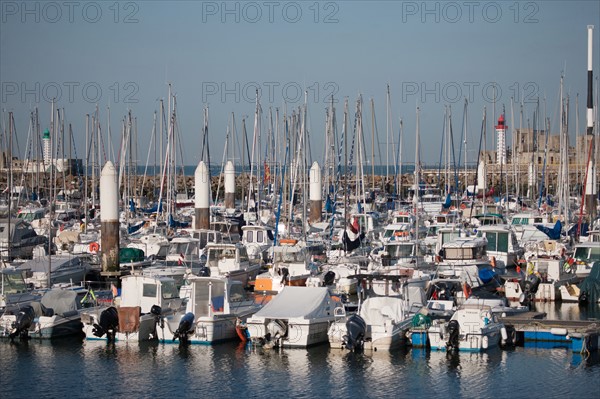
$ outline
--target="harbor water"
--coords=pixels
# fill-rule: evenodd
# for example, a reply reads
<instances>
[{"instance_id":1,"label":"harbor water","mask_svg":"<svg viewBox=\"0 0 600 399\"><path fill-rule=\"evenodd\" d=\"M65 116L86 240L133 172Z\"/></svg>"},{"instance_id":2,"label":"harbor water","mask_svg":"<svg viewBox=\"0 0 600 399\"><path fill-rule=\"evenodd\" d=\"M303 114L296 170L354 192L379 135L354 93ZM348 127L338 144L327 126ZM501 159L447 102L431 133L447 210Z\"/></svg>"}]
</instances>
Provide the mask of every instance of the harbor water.
<instances>
[{"instance_id":1,"label":"harbor water","mask_svg":"<svg viewBox=\"0 0 600 399\"><path fill-rule=\"evenodd\" d=\"M71 338L51 341L0 342L0 379L2 383L2 398L151 398L219 398L240 397L269 398L287 397L296 398L378 398L382 397L491 398L595 398L600 390L600 352L577 353L555 344L545 343L529 343L524 347L505 349L496 348L483 353L448 353L419 349L403 348L389 352L354 353L331 349L326 344L306 349L270 350L234 342L210 346L149 343L131 344L120 342L109 344L105 342ZM537 311L547 312L549 316L571 319L600 320L600 307L580 308L576 305L535 304Z\"/></svg>"}]
</instances>

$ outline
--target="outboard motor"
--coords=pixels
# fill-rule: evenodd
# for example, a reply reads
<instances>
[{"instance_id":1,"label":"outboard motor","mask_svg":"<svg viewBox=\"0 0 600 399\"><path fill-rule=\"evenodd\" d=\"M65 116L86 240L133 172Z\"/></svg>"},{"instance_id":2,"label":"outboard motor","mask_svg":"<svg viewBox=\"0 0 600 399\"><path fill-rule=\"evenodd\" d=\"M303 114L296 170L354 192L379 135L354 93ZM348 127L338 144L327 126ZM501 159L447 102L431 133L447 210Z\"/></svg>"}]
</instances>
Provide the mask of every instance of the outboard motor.
<instances>
[{"instance_id":1,"label":"outboard motor","mask_svg":"<svg viewBox=\"0 0 600 399\"><path fill-rule=\"evenodd\" d=\"M587 291L581 291L579 296L578 298L578 302L580 306L587 306L589 301L588 295Z\"/></svg>"},{"instance_id":2,"label":"outboard motor","mask_svg":"<svg viewBox=\"0 0 600 399\"><path fill-rule=\"evenodd\" d=\"M114 340L115 333L118 329L119 323L118 310L114 307L109 307L100 313L99 323L94 323L92 331L93 335L100 338L105 334L107 334L107 340L109 341Z\"/></svg>"},{"instance_id":3,"label":"outboard motor","mask_svg":"<svg viewBox=\"0 0 600 399\"><path fill-rule=\"evenodd\" d=\"M447 340L446 347L447 351L457 351L459 348L459 342L460 326L458 320L450 320L447 326L448 338L448 342Z\"/></svg>"},{"instance_id":4,"label":"outboard motor","mask_svg":"<svg viewBox=\"0 0 600 399\"><path fill-rule=\"evenodd\" d=\"M262 341L264 347L268 349L272 348L276 346L280 346L279 340L283 338L287 335L287 325L283 320L276 319L269 322L266 327L267 332Z\"/></svg>"},{"instance_id":5,"label":"outboard motor","mask_svg":"<svg viewBox=\"0 0 600 399\"><path fill-rule=\"evenodd\" d=\"M520 303L525 306L529 306L533 300L535 294L538 290L541 280L536 274L531 274L524 280L520 282L521 288L523 293L520 299Z\"/></svg>"},{"instance_id":6,"label":"outboard motor","mask_svg":"<svg viewBox=\"0 0 600 399\"><path fill-rule=\"evenodd\" d=\"M193 326L195 317L193 313L187 312L181 319L178 328L174 334L173 341L179 339L181 344L186 344L188 341L188 334L193 331Z\"/></svg>"},{"instance_id":7,"label":"outboard motor","mask_svg":"<svg viewBox=\"0 0 600 399\"><path fill-rule=\"evenodd\" d=\"M344 343L344 347L351 351L354 351L362 349L364 344L364 340L367 328L366 322L361 316L357 314L353 314L348 318L346 322L346 326L347 334L343 338Z\"/></svg>"},{"instance_id":8,"label":"outboard motor","mask_svg":"<svg viewBox=\"0 0 600 399\"><path fill-rule=\"evenodd\" d=\"M335 272L334 272L330 270L323 276L323 286L329 286L333 285L335 278Z\"/></svg>"},{"instance_id":9,"label":"outboard motor","mask_svg":"<svg viewBox=\"0 0 600 399\"><path fill-rule=\"evenodd\" d=\"M28 336L28 331L32 324L35 317L35 312L32 306L24 306L19 312L16 316L16 321L12 324L13 332L9 336L11 340L19 334L21 339L26 339Z\"/></svg>"},{"instance_id":10,"label":"outboard motor","mask_svg":"<svg viewBox=\"0 0 600 399\"><path fill-rule=\"evenodd\" d=\"M287 267L283 267L281 268L280 269L280 273L282 277L281 282L283 284L285 284L286 281L289 281L289 271Z\"/></svg>"},{"instance_id":11,"label":"outboard motor","mask_svg":"<svg viewBox=\"0 0 600 399\"><path fill-rule=\"evenodd\" d=\"M163 328L164 328L164 323L160 316L161 316L162 312L162 308L158 305L153 305L151 308L150 313L154 316L156 324L158 325L160 322L160 327Z\"/></svg>"}]
</instances>

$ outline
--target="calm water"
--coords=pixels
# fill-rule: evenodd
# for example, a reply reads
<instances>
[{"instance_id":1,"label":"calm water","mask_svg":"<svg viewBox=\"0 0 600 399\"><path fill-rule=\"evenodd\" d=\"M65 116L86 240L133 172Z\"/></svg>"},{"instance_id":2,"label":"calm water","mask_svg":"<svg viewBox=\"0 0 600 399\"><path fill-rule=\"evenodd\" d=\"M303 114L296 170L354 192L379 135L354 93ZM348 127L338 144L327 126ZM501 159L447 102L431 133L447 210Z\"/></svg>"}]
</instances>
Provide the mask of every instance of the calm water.
<instances>
[{"instance_id":1,"label":"calm water","mask_svg":"<svg viewBox=\"0 0 600 399\"><path fill-rule=\"evenodd\" d=\"M443 352L409 349L361 354L330 350L326 344L305 350L265 350L232 343L213 346L189 346L149 343L133 344L65 339L51 342L33 341L12 344L6 341L0 342L0 380L2 384L2 398L121 398L125 397L182 398L264 397L323 398L427 397L436 398L533 398L597 398L600 390L600 354L596 352L586 357L564 348L520 347L509 350L495 349L482 354L460 353L451 357ZM565 310L565 318L599 314L597 307L582 315L577 306ZM541 304L561 315L564 306Z\"/></svg>"}]
</instances>

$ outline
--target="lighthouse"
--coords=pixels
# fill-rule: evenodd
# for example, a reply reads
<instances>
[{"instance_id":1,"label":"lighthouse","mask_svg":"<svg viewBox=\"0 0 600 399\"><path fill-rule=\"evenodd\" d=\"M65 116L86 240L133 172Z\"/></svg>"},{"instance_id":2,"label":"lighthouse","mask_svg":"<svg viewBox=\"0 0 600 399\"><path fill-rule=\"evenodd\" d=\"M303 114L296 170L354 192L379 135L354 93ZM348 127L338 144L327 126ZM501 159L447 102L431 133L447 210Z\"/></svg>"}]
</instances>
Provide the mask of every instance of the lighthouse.
<instances>
[{"instance_id":1,"label":"lighthouse","mask_svg":"<svg viewBox=\"0 0 600 399\"><path fill-rule=\"evenodd\" d=\"M497 143L497 164L501 165L507 163L506 142L506 129L504 117L504 114L501 114L498 120L498 123L495 128L496 129Z\"/></svg>"},{"instance_id":2,"label":"lighthouse","mask_svg":"<svg viewBox=\"0 0 600 399\"><path fill-rule=\"evenodd\" d=\"M52 158L51 144L50 137L50 133L48 129L46 129L43 133L42 141L43 143L43 160L45 169L46 169L50 166Z\"/></svg>"}]
</instances>

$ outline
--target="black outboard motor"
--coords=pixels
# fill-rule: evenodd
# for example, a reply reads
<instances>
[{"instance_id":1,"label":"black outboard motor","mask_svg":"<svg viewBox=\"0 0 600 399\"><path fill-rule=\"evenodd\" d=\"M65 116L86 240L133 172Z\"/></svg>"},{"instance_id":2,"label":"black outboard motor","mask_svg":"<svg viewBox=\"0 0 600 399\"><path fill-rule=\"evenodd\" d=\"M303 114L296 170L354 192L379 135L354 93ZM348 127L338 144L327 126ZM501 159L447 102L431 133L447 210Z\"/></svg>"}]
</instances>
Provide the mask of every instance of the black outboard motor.
<instances>
[{"instance_id":1,"label":"black outboard motor","mask_svg":"<svg viewBox=\"0 0 600 399\"><path fill-rule=\"evenodd\" d=\"M193 325L195 317L193 313L189 312L184 315L180 321L178 328L174 334L173 341L179 339L181 344L186 344L188 341L188 334L193 331Z\"/></svg>"},{"instance_id":2,"label":"black outboard motor","mask_svg":"<svg viewBox=\"0 0 600 399\"><path fill-rule=\"evenodd\" d=\"M162 310L160 306L158 305L153 305L151 308L150 313L154 316L156 325L158 325L162 328L164 328L164 322L161 318Z\"/></svg>"},{"instance_id":3,"label":"black outboard motor","mask_svg":"<svg viewBox=\"0 0 600 399\"><path fill-rule=\"evenodd\" d=\"M35 312L32 306L24 306L19 312L16 316L16 321L12 324L13 332L9 336L11 340L19 334L21 339L25 339L28 338L28 331L32 324L35 317Z\"/></svg>"},{"instance_id":4,"label":"black outboard motor","mask_svg":"<svg viewBox=\"0 0 600 399\"><path fill-rule=\"evenodd\" d=\"M287 267L283 267L281 268L280 269L280 273L282 277L281 282L283 284L285 284L286 281L289 281L289 271Z\"/></svg>"},{"instance_id":5,"label":"black outboard motor","mask_svg":"<svg viewBox=\"0 0 600 399\"><path fill-rule=\"evenodd\" d=\"M541 280L536 274L531 274L524 280L520 282L521 287L523 294L520 299L520 303L525 306L529 306L533 300L535 294L538 290Z\"/></svg>"},{"instance_id":6,"label":"black outboard motor","mask_svg":"<svg viewBox=\"0 0 600 399\"><path fill-rule=\"evenodd\" d=\"M353 314L347 319L346 324L347 334L343 338L344 343L344 347L350 350L350 351L354 351L362 349L364 344L364 340L367 328L366 322L364 320L361 316L357 314Z\"/></svg>"},{"instance_id":7,"label":"black outboard motor","mask_svg":"<svg viewBox=\"0 0 600 399\"><path fill-rule=\"evenodd\" d=\"M330 270L323 276L323 286L329 286L333 285L335 278L335 272L334 272Z\"/></svg>"},{"instance_id":8,"label":"black outboard motor","mask_svg":"<svg viewBox=\"0 0 600 399\"><path fill-rule=\"evenodd\" d=\"M446 347L447 351L457 351L459 348L459 342L460 326L458 320L450 320L447 326L448 338L448 342L447 340Z\"/></svg>"},{"instance_id":9,"label":"black outboard motor","mask_svg":"<svg viewBox=\"0 0 600 399\"><path fill-rule=\"evenodd\" d=\"M581 291L579 296L578 298L578 302L580 306L587 306L589 302L588 294L587 291Z\"/></svg>"},{"instance_id":10,"label":"black outboard motor","mask_svg":"<svg viewBox=\"0 0 600 399\"><path fill-rule=\"evenodd\" d=\"M118 329L119 323L118 310L114 307L109 307L103 311L100 315L99 323L93 325L92 333L97 337L102 337L105 333L107 336L108 341L114 340L115 334Z\"/></svg>"}]
</instances>

